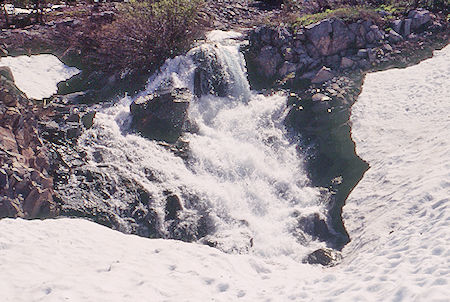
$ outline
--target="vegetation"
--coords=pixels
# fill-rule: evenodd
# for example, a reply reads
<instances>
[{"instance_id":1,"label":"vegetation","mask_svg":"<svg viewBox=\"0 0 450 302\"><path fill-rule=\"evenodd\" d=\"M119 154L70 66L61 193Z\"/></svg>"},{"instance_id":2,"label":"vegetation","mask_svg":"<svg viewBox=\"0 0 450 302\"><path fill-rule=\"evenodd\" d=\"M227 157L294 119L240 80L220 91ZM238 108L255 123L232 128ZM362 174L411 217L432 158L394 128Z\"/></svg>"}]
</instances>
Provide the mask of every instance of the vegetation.
<instances>
[{"instance_id":1,"label":"vegetation","mask_svg":"<svg viewBox=\"0 0 450 302\"><path fill-rule=\"evenodd\" d=\"M125 69L147 71L153 70L166 59L179 54L189 48L200 33L202 23L199 17L199 11L203 4L203 0L146 0L142 1L133 0L119 5L117 15L112 23L102 25L92 22L89 29L84 29L84 35L80 38L75 38L71 41L86 52L99 55L102 59L108 58L109 62L107 69Z\"/></svg>"},{"instance_id":2,"label":"vegetation","mask_svg":"<svg viewBox=\"0 0 450 302\"><path fill-rule=\"evenodd\" d=\"M342 7L334 10L328 9L324 12L312 14L306 14L301 17L297 18L294 24L296 26L306 26L324 19L329 18L338 18L350 23L359 19L371 19L377 23L381 23L381 18L379 14L375 10L363 7L357 7Z\"/></svg>"}]
</instances>

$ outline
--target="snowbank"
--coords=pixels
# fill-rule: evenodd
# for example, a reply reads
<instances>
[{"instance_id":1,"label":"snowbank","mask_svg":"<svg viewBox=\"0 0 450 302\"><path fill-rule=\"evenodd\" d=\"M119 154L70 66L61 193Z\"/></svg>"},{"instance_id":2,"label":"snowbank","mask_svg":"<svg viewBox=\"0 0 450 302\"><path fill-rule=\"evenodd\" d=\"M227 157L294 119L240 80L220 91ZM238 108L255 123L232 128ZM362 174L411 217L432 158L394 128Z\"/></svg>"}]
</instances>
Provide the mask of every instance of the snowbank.
<instances>
[{"instance_id":1,"label":"snowbank","mask_svg":"<svg viewBox=\"0 0 450 302\"><path fill-rule=\"evenodd\" d=\"M66 80L79 73L78 69L73 67L69 67L63 64L56 56L48 54L41 54L41 55L9 57L0 58L0 66L6 66L10 67L14 77L16 86L30 98L38 100L49 97L57 92L57 83Z\"/></svg>"}]
</instances>

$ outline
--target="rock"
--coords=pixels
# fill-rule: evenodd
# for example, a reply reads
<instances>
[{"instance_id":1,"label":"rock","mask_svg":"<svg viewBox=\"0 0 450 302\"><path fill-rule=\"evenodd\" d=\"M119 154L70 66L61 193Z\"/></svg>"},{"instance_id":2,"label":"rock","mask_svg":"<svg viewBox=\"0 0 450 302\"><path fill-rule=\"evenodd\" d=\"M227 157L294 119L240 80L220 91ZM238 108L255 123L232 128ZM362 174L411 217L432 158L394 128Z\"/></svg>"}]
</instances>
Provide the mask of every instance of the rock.
<instances>
[{"instance_id":1,"label":"rock","mask_svg":"<svg viewBox=\"0 0 450 302\"><path fill-rule=\"evenodd\" d=\"M390 30L388 36L389 41L392 43L397 43L403 41L403 37L397 33L393 30Z\"/></svg>"},{"instance_id":2,"label":"rock","mask_svg":"<svg viewBox=\"0 0 450 302\"><path fill-rule=\"evenodd\" d=\"M401 30L403 21L398 19L396 20L394 20L391 25L392 29L399 34L401 34Z\"/></svg>"},{"instance_id":3,"label":"rock","mask_svg":"<svg viewBox=\"0 0 450 302\"><path fill-rule=\"evenodd\" d=\"M403 36L406 37L408 37L411 33L411 29L412 19L406 19L404 22Z\"/></svg>"},{"instance_id":4,"label":"rock","mask_svg":"<svg viewBox=\"0 0 450 302\"><path fill-rule=\"evenodd\" d=\"M369 29L371 30L366 34L366 39L368 43L373 43L377 44L377 43L384 38L384 35L378 27L377 25L371 25Z\"/></svg>"},{"instance_id":5,"label":"rock","mask_svg":"<svg viewBox=\"0 0 450 302\"><path fill-rule=\"evenodd\" d=\"M180 200L178 196L174 194L170 194L166 199L165 214L165 220L175 220L177 217L177 213L182 210L182 206Z\"/></svg>"},{"instance_id":6,"label":"rock","mask_svg":"<svg viewBox=\"0 0 450 302\"><path fill-rule=\"evenodd\" d=\"M383 45L383 49L387 52L392 52L393 50L392 46L391 45L386 43L386 44Z\"/></svg>"},{"instance_id":7,"label":"rock","mask_svg":"<svg viewBox=\"0 0 450 302\"><path fill-rule=\"evenodd\" d=\"M431 14L428 10L422 9L417 9L410 11L408 14L408 18L412 19L411 28L414 30L419 30L431 21Z\"/></svg>"},{"instance_id":8,"label":"rock","mask_svg":"<svg viewBox=\"0 0 450 302\"><path fill-rule=\"evenodd\" d=\"M81 117L81 120L85 129L89 129L93 126L94 120L96 113L95 111L90 111L86 113Z\"/></svg>"},{"instance_id":9,"label":"rock","mask_svg":"<svg viewBox=\"0 0 450 302\"><path fill-rule=\"evenodd\" d=\"M327 55L333 55L338 53L343 50L350 48L354 44L355 40L355 35L342 20L338 19L333 19L332 24L332 38L330 48Z\"/></svg>"},{"instance_id":10,"label":"rock","mask_svg":"<svg viewBox=\"0 0 450 302\"><path fill-rule=\"evenodd\" d=\"M230 73L226 69L222 62L218 58L215 46L205 45L199 48L199 50L194 53L193 58L196 61L197 65L194 76L194 91L197 96L212 94L217 96L224 97L228 95L230 89L229 82Z\"/></svg>"},{"instance_id":11,"label":"rock","mask_svg":"<svg viewBox=\"0 0 450 302\"><path fill-rule=\"evenodd\" d=\"M130 105L130 111L133 118L132 124L134 128L147 138L166 141L173 144L181 135L183 126L186 120L187 112L190 102L194 97L187 88L171 88L139 98Z\"/></svg>"},{"instance_id":12,"label":"rock","mask_svg":"<svg viewBox=\"0 0 450 302\"><path fill-rule=\"evenodd\" d=\"M331 39L330 35L333 31L333 27L332 23L330 19L326 19L319 22L306 26L306 35L308 39L312 44L318 51L320 55L325 56L330 54L329 51L331 43Z\"/></svg>"},{"instance_id":13,"label":"rock","mask_svg":"<svg viewBox=\"0 0 450 302\"><path fill-rule=\"evenodd\" d=\"M331 99L331 98L321 93L317 93L312 96L312 100L315 102L319 102L330 101Z\"/></svg>"},{"instance_id":14,"label":"rock","mask_svg":"<svg viewBox=\"0 0 450 302\"><path fill-rule=\"evenodd\" d=\"M340 68L343 69L347 69L353 67L354 63L350 58L344 57L343 57L341 61L341 63Z\"/></svg>"},{"instance_id":15,"label":"rock","mask_svg":"<svg viewBox=\"0 0 450 302\"><path fill-rule=\"evenodd\" d=\"M355 46L358 48L363 48L366 44L366 39L365 39L367 31L366 30L363 24L359 23L353 23L349 25L349 29L355 34Z\"/></svg>"},{"instance_id":16,"label":"rock","mask_svg":"<svg viewBox=\"0 0 450 302\"><path fill-rule=\"evenodd\" d=\"M273 78L277 73L277 69L279 65L284 61L276 48L271 46L264 46L261 50L255 60L258 65L259 69L259 74L264 77L269 78Z\"/></svg>"},{"instance_id":17,"label":"rock","mask_svg":"<svg viewBox=\"0 0 450 302\"><path fill-rule=\"evenodd\" d=\"M325 82L331 79L334 75L331 70L331 69L324 66L316 73L316 74L312 80L310 81L313 83L317 84Z\"/></svg>"},{"instance_id":18,"label":"rock","mask_svg":"<svg viewBox=\"0 0 450 302\"><path fill-rule=\"evenodd\" d=\"M13 74L11 70L8 66L0 66L0 75L5 77L8 80L12 82L14 82L14 78Z\"/></svg>"},{"instance_id":19,"label":"rock","mask_svg":"<svg viewBox=\"0 0 450 302\"><path fill-rule=\"evenodd\" d=\"M1 45L0 47L0 57L4 57L8 56L8 52L6 48L3 48Z\"/></svg>"},{"instance_id":20,"label":"rock","mask_svg":"<svg viewBox=\"0 0 450 302\"><path fill-rule=\"evenodd\" d=\"M367 69L370 68L370 63L367 59L363 59L358 62L358 66L363 69Z\"/></svg>"},{"instance_id":21,"label":"rock","mask_svg":"<svg viewBox=\"0 0 450 302\"><path fill-rule=\"evenodd\" d=\"M341 254L338 252L330 249L322 248L321 248L308 255L304 262L311 264L320 264L324 266L331 266L337 264L337 262L341 260L342 258Z\"/></svg>"},{"instance_id":22,"label":"rock","mask_svg":"<svg viewBox=\"0 0 450 302\"><path fill-rule=\"evenodd\" d=\"M283 26L278 26L280 27L277 27L273 34L272 39L272 44L275 46L280 47L288 44L291 39L292 41L292 36L288 29L287 28Z\"/></svg>"},{"instance_id":23,"label":"rock","mask_svg":"<svg viewBox=\"0 0 450 302\"><path fill-rule=\"evenodd\" d=\"M368 50L366 49L359 49L357 53L357 56L360 58L367 58L368 56Z\"/></svg>"},{"instance_id":24,"label":"rock","mask_svg":"<svg viewBox=\"0 0 450 302\"><path fill-rule=\"evenodd\" d=\"M296 64L291 62L285 61L282 66L279 70L279 75L283 78L288 75L294 72L295 73L297 69L297 65Z\"/></svg>"},{"instance_id":25,"label":"rock","mask_svg":"<svg viewBox=\"0 0 450 302\"><path fill-rule=\"evenodd\" d=\"M282 46L281 50L282 56L283 56L285 60L289 61L293 59L294 57L294 52L292 48L288 46L284 45L286 46Z\"/></svg>"}]
</instances>

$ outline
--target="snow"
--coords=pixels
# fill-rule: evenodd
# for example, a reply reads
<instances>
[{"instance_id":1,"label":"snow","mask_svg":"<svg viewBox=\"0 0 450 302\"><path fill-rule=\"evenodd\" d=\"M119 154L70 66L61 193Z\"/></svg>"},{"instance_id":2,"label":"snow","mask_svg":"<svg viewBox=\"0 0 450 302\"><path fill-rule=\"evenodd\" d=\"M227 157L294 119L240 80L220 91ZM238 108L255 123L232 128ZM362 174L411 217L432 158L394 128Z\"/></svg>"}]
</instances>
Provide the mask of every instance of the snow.
<instances>
[{"instance_id":1,"label":"snow","mask_svg":"<svg viewBox=\"0 0 450 302\"><path fill-rule=\"evenodd\" d=\"M38 100L50 97L57 92L57 83L64 81L79 73L78 69L73 67L69 67L63 64L56 56L48 54L40 54L40 55L9 57L0 58L0 66L9 66L14 76L16 86L30 98Z\"/></svg>"},{"instance_id":2,"label":"snow","mask_svg":"<svg viewBox=\"0 0 450 302\"><path fill-rule=\"evenodd\" d=\"M450 46L435 53L435 57L407 69L396 69L367 75L362 93L352 110L352 135L357 147L356 152L370 164L370 168L350 196L344 209L344 220L352 241L343 250L344 261L335 267L328 268L300 263L281 253L276 256L253 254L242 255L228 254L206 246L169 240L149 239L123 234L82 219L56 219L28 221L17 219L0 219L0 301L249 301L447 301L450 294L450 235L449 231L450 161L450 87Z\"/></svg>"}]
</instances>

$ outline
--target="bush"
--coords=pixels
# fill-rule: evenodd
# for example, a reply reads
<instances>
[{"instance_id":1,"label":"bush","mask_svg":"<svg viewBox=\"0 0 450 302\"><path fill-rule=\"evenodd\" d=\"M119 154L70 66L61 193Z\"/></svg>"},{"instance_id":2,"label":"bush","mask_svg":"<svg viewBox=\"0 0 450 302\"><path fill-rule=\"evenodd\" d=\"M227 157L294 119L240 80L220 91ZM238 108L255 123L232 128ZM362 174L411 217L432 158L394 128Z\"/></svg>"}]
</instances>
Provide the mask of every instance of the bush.
<instances>
[{"instance_id":1,"label":"bush","mask_svg":"<svg viewBox=\"0 0 450 302\"><path fill-rule=\"evenodd\" d=\"M87 47L90 52L94 51L105 68L104 60L109 60L106 68L111 70L126 69L145 71L152 71L168 58L179 54L189 48L194 40L199 34L201 27L199 20L199 10L204 0L149 0L141 1L131 0L130 2L121 4L118 9L118 14L112 23L98 26L92 25L92 27L78 43L81 48Z\"/></svg>"}]
</instances>

